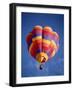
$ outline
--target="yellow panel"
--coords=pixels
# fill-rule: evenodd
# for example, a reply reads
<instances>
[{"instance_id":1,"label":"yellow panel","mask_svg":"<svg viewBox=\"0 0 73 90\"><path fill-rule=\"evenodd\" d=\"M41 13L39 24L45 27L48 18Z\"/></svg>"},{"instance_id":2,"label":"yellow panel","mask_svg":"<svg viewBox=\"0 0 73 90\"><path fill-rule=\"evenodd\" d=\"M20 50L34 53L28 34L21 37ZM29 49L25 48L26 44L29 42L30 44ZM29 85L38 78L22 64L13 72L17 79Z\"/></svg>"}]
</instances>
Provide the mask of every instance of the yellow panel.
<instances>
[{"instance_id":1,"label":"yellow panel","mask_svg":"<svg viewBox=\"0 0 73 90\"><path fill-rule=\"evenodd\" d=\"M57 52L54 50L51 55L52 58L55 54Z\"/></svg>"},{"instance_id":2,"label":"yellow panel","mask_svg":"<svg viewBox=\"0 0 73 90\"><path fill-rule=\"evenodd\" d=\"M42 39L43 43L50 44L52 42L49 40L43 39L43 41Z\"/></svg>"},{"instance_id":3,"label":"yellow panel","mask_svg":"<svg viewBox=\"0 0 73 90\"><path fill-rule=\"evenodd\" d=\"M36 37L31 40L34 41L39 39L42 39L42 36L36 36Z\"/></svg>"},{"instance_id":4,"label":"yellow panel","mask_svg":"<svg viewBox=\"0 0 73 90\"><path fill-rule=\"evenodd\" d=\"M51 43L54 47L55 49L57 47L55 41L53 40L51 40Z\"/></svg>"}]
</instances>

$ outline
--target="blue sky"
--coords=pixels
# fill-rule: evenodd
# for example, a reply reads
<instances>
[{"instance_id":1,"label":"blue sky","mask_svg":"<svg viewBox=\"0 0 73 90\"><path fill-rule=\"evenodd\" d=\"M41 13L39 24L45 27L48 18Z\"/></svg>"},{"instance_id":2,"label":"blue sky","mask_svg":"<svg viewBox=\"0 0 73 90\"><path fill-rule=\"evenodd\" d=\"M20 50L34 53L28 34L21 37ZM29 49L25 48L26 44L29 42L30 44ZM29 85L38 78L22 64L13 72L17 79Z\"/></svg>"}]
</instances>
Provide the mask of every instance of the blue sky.
<instances>
[{"instance_id":1,"label":"blue sky","mask_svg":"<svg viewBox=\"0 0 73 90\"><path fill-rule=\"evenodd\" d=\"M64 15L62 14L50 14L44 13L46 14L42 13L30 13L22 12L21 17L21 33L22 31L21 40L22 38L21 42L22 46L21 44L22 48L21 46L22 50L21 65L21 76L24 77L28 77L43 76L55 76L64 75ZM41 25L42 27L47 26L48 26L52 27L54 31L56 31L59 35L60 36L59 49L55 56L47 62L44 64L43 69L44 70L40 70L39 67L39 63L29 54L26 41L26 36L27 36L29 32L31 32L33 28L35 25Z\"/></svg>"}]
</instances>

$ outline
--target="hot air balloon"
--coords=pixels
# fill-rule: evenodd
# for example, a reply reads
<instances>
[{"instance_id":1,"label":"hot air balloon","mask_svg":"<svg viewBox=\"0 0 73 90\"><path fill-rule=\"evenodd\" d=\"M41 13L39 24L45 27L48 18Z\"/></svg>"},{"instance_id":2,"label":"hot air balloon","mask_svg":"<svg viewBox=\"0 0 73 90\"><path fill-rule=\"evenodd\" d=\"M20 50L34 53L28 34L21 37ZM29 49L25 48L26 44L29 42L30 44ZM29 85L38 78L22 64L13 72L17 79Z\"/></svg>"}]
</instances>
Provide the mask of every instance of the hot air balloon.
<instances>
[{"instance_id":1,"label":"hot air balloon","mask_svg":"<svg viewBox=\"0 0 73 90\"><path fill-rule=\"evenodd\" d=\"M26 40L28 46L28 50L30 54L34 59L40 63L40 68L42 71L43 66L42 68L43 63L47 62L47 61L51 60L52 57L54 57L59 48L59 35L54 31L53 30L51 27L47 26L44 27L44 28L41 26L38 25L34 27L32 31L33 32L31 32L27 35Z\"/></svg>"}]
</instances>

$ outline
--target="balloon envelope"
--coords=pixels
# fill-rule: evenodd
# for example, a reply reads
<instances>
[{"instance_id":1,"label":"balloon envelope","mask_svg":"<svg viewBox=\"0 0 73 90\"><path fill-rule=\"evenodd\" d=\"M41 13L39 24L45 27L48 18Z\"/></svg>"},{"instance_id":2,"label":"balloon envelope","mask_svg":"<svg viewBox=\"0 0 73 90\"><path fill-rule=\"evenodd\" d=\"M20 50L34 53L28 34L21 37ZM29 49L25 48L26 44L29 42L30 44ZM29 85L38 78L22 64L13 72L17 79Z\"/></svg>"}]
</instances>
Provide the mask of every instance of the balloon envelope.
<instances>
[{"instance_id":1,"label":"balloon envelope","mask_svg":"<svg viewBox=\"0 0 73 90\"><path fill-rule=\"evenodd\" d=\"M28 46L28 50L31 56L35 58L35 60L36 60L40 63L44 63L49 60L50 60L50 58L54 57L54 56L58 50L59 48L59 35L55 32L54 32L52 28L48 26L45 26L43 29L42 27L38 25L39 26L35 26L32 31L33 32L31 32L27 35L26 39Z\"/></svg>"}]
</instances>

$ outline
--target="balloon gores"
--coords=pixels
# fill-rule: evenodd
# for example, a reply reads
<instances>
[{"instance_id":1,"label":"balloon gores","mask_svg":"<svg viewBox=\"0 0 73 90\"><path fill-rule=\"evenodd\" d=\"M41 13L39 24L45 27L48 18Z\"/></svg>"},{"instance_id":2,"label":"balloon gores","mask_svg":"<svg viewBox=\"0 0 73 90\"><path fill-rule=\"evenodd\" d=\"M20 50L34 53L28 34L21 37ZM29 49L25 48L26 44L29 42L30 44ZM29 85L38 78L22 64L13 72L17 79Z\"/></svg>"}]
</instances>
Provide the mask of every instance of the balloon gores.
<instances>
[{"instance_id":1,"label":"balloon gores","mask_svg":"<svg viewBox=\"0 0 73 90\"><path fill-rule=\"evenodd\" d=\"M39 62L40 66L39 69L42 70L43 68L43 64L48 61L52 59L50 58L53 58L58 50L59 48L59 36L57 32L53 31L53 29L51 27L47 26L43 27L39 25L38 25L34 26L34 27L31 32L27 35L26 40L28 47L29 54L38 62Z\"/></svg>"}]
</instances>

